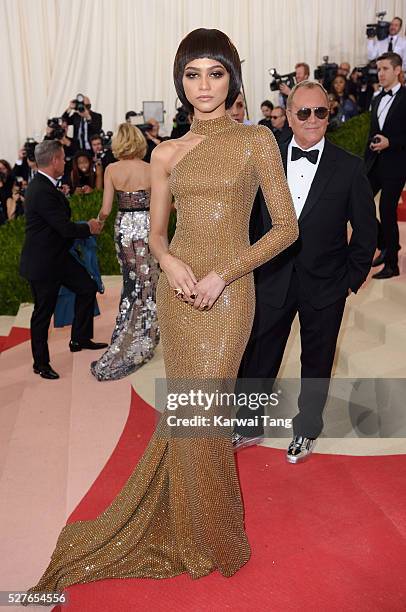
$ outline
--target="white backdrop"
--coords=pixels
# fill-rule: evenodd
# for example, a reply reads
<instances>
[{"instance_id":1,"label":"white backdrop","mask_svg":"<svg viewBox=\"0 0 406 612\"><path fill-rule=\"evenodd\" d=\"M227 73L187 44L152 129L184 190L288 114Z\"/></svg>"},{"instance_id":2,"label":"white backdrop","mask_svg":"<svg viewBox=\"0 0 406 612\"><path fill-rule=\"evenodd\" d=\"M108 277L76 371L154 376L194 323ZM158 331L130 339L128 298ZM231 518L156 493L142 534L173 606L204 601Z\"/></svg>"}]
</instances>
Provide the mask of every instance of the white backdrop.
<instances>
[{"instance_id":1,"label":"white backdrop","mask_svg":"<svg viewBox=\"0 0 406 612\"><path fill-rule=\"evenodd\" d=\"M175 104L175 94L172 78L172 65L175 52L182 37L196 27L215 27L226 32L236 45L242 58L244 81L250 115L255 121L260 118L259 103L270 96L268 68L276 67L280 73L290 72L297 61L306 61L313 70L321 62L324 55L337 62L348 60L352 67L366 62L365 24L373 21L376 10L387 9L389 19L396 15L406 18L406 0L0 0L0 51L1 74L0 119L1 123L0 156L14 162L17 150L27 136L42 137L48 117L60 115L78 92L89 95L94 110L103 113L103 129L113 129L122 121L127 110L142 110L142 100L163 100L166 108L166 130L170 130Z\"/></svg>"}]
</instances>

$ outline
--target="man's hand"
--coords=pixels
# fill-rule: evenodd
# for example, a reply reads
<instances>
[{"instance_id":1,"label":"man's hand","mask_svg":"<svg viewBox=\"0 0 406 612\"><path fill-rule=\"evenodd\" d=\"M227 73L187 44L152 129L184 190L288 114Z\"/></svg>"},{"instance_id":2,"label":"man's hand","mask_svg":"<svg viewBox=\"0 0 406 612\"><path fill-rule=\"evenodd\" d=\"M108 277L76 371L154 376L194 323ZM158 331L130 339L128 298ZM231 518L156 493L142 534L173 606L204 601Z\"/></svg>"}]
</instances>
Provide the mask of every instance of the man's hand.
<instances>
[{"instance_id":1,"label":"man's hand","mask_svg":"<svg viewBox=\"0 0 406 612\"><path fill-rule=\"evenodd\" d=\"M103 228L103 224L95 219L91 219L86 223L88 223L90 230L91 234L94 235L99 235L101 232Z\"/></svg>"},{"instance_id":2,"label":"man's hand","mask_svg":"<svg viewBox=\"0 0 406 612\"><path fill-rule=\"evenodd\" d=\"M380 134L376 135L375 135L373 140L377 140L377 142L371 142L370 147L371 150L375 152L378 151L378 152L383 150L389 147L389 139L384 136Z\"/></svg>"},{"instance_id":3,"label":"man's hand","mask_svg":"<svg viewBox=\"0 0 406 612\"><path fill-rule=\"evenodd\" d=\"M291 90L285 83L282 83L279 87L280 92L284 95L288 96L290 94Z\"/></svg>"}]
</instances>

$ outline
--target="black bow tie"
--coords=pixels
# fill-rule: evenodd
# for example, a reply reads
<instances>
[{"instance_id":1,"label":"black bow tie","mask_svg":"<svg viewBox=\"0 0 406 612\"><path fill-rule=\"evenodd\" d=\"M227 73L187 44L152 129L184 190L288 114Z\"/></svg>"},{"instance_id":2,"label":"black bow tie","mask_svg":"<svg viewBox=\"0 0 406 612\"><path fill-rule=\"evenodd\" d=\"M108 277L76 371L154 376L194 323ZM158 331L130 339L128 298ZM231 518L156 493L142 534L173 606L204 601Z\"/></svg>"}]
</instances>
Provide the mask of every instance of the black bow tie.
<instances>
[{"instance_id":1,"label":"black bow tie","mask_svg":"<svg viewBox=\"0 0 406 612\"><path fill-rule=\"evenodd\" d=\"M383 90L382 94L382 98L383 97L387 96L385 95L392 96L394 95L392 90L391 89L387 91Z\"/></svg>"},{"instance_id":2,"label":"black bow tie","mask_svg":"<svg viewBox=\"0 0 406 612\"><path fill-rule=\"evenodd\" d=\"M316 149L314 150L306 151L294 146L292 148L291 161L295 161L303 157L313 164L316 164L318 159L319 152L320 151Z\"/></svg>"}]
</instances>

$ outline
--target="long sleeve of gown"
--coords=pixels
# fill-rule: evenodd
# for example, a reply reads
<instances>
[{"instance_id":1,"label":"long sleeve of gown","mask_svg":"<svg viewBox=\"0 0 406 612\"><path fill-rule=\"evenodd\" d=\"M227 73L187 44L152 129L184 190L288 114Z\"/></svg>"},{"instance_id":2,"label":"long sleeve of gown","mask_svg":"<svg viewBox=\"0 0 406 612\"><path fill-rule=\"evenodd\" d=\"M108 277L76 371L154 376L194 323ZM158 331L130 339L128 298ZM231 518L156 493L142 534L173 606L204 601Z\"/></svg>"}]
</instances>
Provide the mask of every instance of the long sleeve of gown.
<instances>
[{"instance_id":1,"label":"long sleeve of gown","mask_svg":"<svg viewBox=\"0 0 406 612\"><path fill-rule=\"evenodd\" d=\"M253 130L252 145L252 162L257 179L261 187L272 222L272 228L259 240L253 245L247 246L232 259L219 266L216 271L224 280L228 284L251 271L277 255L295 241L298 236L298 224L291 196L286 179L278 146L274 137L270 130L264 126L254 126Z\"/></svg>"}]
</instances>

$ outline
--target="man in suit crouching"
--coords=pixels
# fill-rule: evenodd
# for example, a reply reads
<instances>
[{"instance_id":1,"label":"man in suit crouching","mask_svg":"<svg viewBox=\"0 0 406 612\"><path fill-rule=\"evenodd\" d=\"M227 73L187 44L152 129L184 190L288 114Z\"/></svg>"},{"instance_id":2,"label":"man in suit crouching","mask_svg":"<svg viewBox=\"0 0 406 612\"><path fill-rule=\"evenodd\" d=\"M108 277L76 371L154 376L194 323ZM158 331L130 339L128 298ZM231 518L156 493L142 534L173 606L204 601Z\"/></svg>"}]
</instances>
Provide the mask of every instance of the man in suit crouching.
<instances>
[{"instance_id":1,"label":"man in suit crouching","mask_svg":"<svg viewBox=\"0 0 406 612\"><path fill-rule=\"evenodd\" d=\"M76 294L74 319L71 333L70 350L74 352L84 349L104 349L108 344L92 342L94 305L97 286L83 266L78 263L69 252L75 238L86 238L101 231L101 226L95 218L85 223L75 223L70 220L71 212L68 200L56 187L58 179L64 172L65 156L62 144L56 140L47 140L35 146L35 156L38 168L38 172L27 188L25 202L26 233L20 261L20 274L29 281L34 299L34 309L31 320L31 341L34 372L47 379L56 379L60 376L51 368L48 347L48 330L61 285L65 286Z\"/></svg>"}]
</instances>

